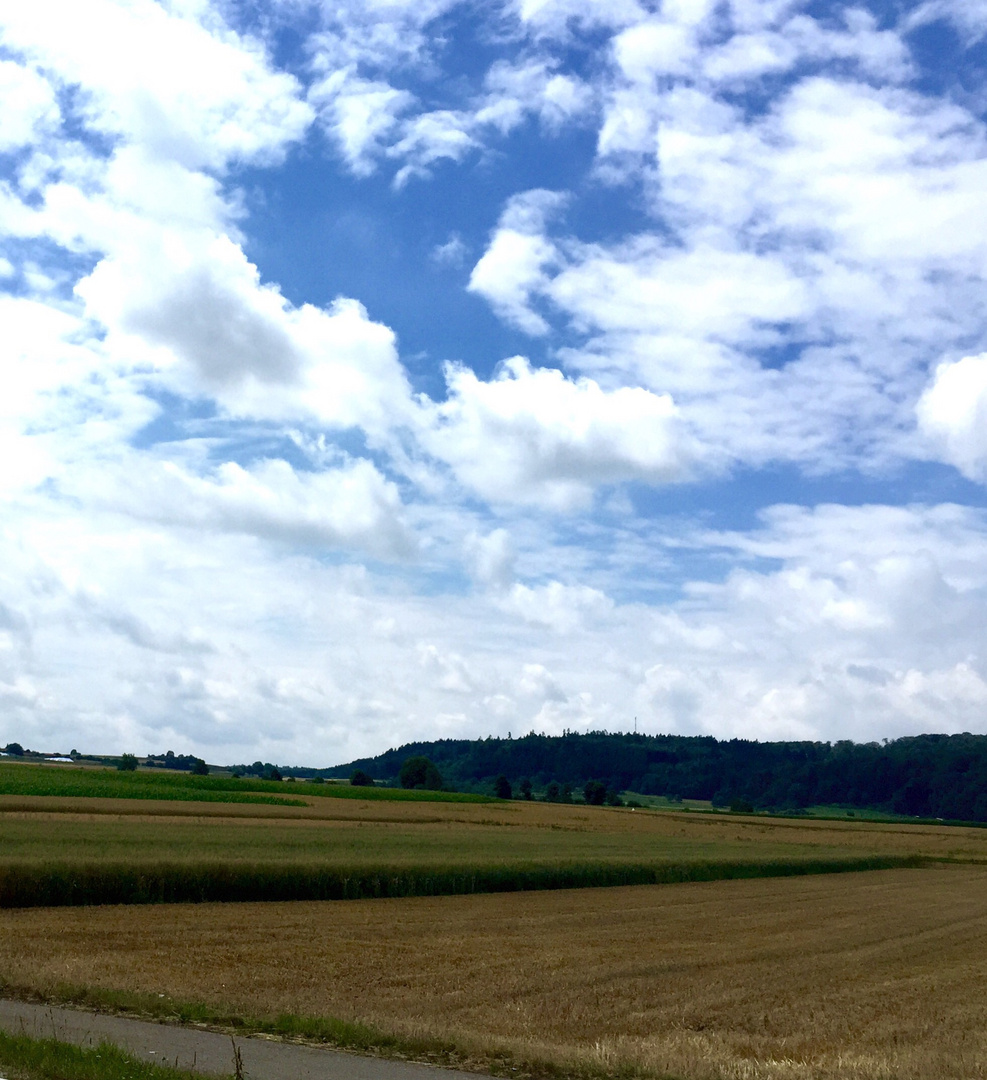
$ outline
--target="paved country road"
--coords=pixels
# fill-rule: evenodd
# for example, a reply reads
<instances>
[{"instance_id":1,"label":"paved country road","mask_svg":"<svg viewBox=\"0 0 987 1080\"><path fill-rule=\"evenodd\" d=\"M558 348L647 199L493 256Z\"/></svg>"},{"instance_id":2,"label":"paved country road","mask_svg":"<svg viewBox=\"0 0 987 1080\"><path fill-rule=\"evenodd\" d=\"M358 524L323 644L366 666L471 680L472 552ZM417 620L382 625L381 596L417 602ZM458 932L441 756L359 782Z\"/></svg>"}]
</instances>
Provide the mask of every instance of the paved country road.
<instances>
[{"instance_id":1,"label":"paved country road","mask_svg":"<svg viewBox=\"0 0 987 1080\"><path fill-rule=\"evenodd\" d=\"M228 1035L186 1027L9 1000L0 1000L0 1030L42 1038L54 1038L77 1045L94 1046L105 1040L143 1059L213 1074L233 1074L233 1043ZM478 1075L430 1066L368 1057L256 1037L236 1037L247 1080L478 1080Z\"/></svg>"}]
</instances>

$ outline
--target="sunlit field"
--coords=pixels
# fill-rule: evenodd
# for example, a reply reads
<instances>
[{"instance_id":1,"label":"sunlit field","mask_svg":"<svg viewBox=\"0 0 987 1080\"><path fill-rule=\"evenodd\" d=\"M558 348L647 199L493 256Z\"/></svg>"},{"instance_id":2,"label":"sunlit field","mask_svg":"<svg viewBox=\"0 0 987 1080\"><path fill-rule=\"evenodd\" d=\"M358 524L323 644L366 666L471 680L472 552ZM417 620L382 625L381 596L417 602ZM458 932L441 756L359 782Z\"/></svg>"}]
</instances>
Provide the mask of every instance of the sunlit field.
<instances>
[{"instance_id":1,"label":"sunlit field","mask_svg":"<svg viewBox=\"0 0 987 1080\"><path fill-rule=\"evenodd\" d=\"M716 1078L810 1078L814 1080L980 1078L987 1073L987 867L951 867L766 880L516 894L322 903L146 906L24 910L0 912L4 977L14 986L56 999L86 987L132 994L170 1009L194 1000L214 1016L281 1019L281 1027L316 1032L326 1016L358 1022L422 1049L434 1045L456 1063L533 1074Z\"/></svg>"}]
</instances>

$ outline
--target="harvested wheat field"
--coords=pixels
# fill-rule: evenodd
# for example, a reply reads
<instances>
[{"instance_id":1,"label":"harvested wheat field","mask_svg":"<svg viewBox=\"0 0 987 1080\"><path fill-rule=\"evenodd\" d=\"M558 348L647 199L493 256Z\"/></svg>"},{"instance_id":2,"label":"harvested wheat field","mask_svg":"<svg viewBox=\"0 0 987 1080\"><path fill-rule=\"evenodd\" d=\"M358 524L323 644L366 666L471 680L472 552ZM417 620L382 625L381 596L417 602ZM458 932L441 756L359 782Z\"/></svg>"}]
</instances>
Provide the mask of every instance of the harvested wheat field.
<instances>
[{"instance_id":1,"label":"harvested wheat field","mask_svg":"<svg viewBox=\"0 0 987 1080\"><path fill-rule=\"evenodd\" d=\"M505 1051L519 1064L548 1061L580 1071L631 1066L651 1076L767 1078L974 1078L987 1076L987 868L950 867L799 878L501 895L318 903L40 909L0 912L3 976L10 984L49 993L66 983L195 999L248 1016L289 1013L360 1019L388 1032L450 1039L475 1060Z\"/></svg>"}]
</instances>

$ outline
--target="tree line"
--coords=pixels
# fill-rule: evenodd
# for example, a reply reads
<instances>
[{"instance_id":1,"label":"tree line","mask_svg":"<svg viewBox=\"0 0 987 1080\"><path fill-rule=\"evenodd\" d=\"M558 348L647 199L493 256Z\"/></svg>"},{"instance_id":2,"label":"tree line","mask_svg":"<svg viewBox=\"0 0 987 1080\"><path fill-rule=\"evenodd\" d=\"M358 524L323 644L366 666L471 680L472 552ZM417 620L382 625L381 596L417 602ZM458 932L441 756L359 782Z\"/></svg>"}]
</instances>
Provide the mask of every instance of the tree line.
<instances>
[{"instance_id":1,"label":"tree line","mask_svg":"<svg viewBox=\"0 0 987 1080\"><path fill-rule=\"evenodd\" d=\"M518 739L444 740L413 743L321 772L327 776L349 777L355 769L389 783L399 783L402 764L411 756L433 761L447 786L463 790L489 789L502 776L518 791L526 781L541 792L552 785L581 789L591 780L608 789L669 797L710 800L716 805L742 804L775 811L794 810L817 805L833 805L952 820L987 821L987 735L915 735L881 743L827 742L772 742L692 736L568 732L561 736L530 734Z\"/></svg>"}]
</instances>

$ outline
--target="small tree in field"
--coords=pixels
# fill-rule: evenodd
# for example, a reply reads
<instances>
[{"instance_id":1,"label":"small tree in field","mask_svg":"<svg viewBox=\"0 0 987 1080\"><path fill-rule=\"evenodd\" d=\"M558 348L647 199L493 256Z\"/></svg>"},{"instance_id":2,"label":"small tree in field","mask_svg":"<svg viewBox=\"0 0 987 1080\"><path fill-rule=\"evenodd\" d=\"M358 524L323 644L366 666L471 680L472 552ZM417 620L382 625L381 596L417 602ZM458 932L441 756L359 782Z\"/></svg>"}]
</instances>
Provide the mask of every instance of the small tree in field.
<instances>
[{"instance_id":1,"label":"small tree in field","mask_svg":"<svg viewBox=\"0 0 987 1080\"><path fill-rule=\"evenodd\" d=\"M374 786L373 778L366 772L360 769L357 769L351 774L350 781L351 786Z\"/></svg>"},{"instance_id":2,"label":"small tree in field","mask_svg":"<svg viewBox=\"0 0 987 1080\"><path fill-rule=\"evenodd\" d=\"M411 789L419 788L427 790L440 790L442 786L442 778L436 766L427 758L423 756L414 756L405 760L401 767L399 775L399 781L402 788Z\"/></svg>"},{"instance_id":3,"label":"small tree in field","mask_svg":"<svg viewBox=\"0 0 987 1080\"><path fill-rule=\"evenodd\" d=\"M603 805L606 799L607 790L605 785L598 781L592 780L586 783L584 787L584 798L587 805Z\"/></svg>"},{"instance_id":4,"label":"small tree in field","mask_svg":"<svg viewBox=\"0 0 987 1080\"><path fill-rule=\"evenodd\" d=\"M520 781L519 787L522 798L528 801L532 800L532 781L526 777Z\"/></svg>"},{"instance_id":5,"label":"small tree in field","mask_svg":"<svg viewBox=\"0 0 987 1080\"><path fill-rule=\"evenodd\" d=\"M117 765L118 771L136 771L138 764L137 758L134 754L128 753L124 753L121 757Z\"/></svg>"},{"instance_id":6,"label":"small tree in field","mask_svg":"<svg viewBox=\"0 0 987 1080\"><path fill-rule=\"evenodd\" d=\"M496 779L494 783L494 788L496 797L502 799L512 799L512 788L510 783L505 775L501 774Z\"/></svg>"}]
</instances>

